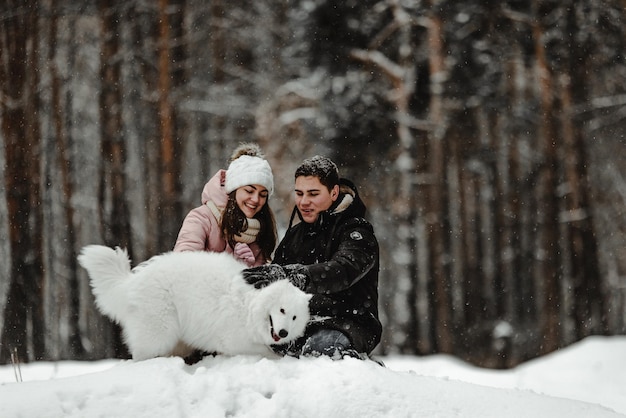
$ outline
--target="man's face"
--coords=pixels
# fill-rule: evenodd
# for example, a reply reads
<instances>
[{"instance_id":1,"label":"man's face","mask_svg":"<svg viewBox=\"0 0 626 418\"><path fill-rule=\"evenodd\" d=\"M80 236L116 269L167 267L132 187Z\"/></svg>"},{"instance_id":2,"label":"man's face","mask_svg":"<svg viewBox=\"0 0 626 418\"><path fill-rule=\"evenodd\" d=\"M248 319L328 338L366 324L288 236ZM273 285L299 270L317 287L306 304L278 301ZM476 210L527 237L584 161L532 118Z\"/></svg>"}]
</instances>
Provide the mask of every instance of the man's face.
<instances>
[{"instance_id":1,"label":"man's face","mask_svg":"<svg viewBox=\"0 0 626 418\"><path fill-rule=\"evenodd\" d=\"M336 186L330 191L320 182L318 177L312 176L298 176L295 181L295 203L306 223L314 223L318 218L320 213L328 209L338 197L338 186Z\"/></svg>"}]
</instances>

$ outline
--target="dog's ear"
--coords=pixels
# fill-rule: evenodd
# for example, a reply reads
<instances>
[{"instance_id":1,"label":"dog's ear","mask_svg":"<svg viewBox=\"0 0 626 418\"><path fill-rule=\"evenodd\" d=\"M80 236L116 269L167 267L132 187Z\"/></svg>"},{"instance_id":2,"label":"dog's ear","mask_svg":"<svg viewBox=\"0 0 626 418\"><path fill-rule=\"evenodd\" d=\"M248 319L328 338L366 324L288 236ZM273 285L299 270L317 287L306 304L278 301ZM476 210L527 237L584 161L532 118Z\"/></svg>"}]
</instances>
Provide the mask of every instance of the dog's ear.
<instances>
[{"instance_id":1,"label":"dog's ear","mask_svg":"<svg viewBox=\"0 0 626 418\"><path fill-rule=\"evenodd\" d=\"M310 302L311 298L312 300L313 294L308 294L307 292L306 296L307 302Z\"/></svg>"}]
</instances>

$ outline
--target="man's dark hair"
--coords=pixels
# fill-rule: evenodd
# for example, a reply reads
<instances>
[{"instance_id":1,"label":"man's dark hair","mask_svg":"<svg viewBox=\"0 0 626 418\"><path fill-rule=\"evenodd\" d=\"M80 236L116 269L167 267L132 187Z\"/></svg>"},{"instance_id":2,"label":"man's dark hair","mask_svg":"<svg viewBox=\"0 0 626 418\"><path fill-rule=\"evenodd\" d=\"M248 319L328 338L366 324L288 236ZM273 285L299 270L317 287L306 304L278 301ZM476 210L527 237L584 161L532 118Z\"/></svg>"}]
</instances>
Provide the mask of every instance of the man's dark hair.
<instances>
[{"instance_id":1,"label":"man's dark hair","mask_svg":"<svg viewBox=\"0 0 626 418\"><path fill-rule=\"evenodd\" d=\"M339 184L339 172L335 163L327 157L317 155L303 161L301 165L295 170L295 178L302 176L310 176L317 177L321 183L330 191L334 186Z\"/></svg>"}]
</instances>

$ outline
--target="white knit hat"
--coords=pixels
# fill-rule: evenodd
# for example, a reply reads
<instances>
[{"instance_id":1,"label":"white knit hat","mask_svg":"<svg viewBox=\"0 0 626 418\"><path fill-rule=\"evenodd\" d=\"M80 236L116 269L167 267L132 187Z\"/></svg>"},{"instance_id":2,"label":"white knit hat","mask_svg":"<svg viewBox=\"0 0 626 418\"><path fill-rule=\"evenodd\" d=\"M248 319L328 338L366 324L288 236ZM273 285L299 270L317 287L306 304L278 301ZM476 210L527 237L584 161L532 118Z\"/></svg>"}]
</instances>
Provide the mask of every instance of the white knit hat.
<instances>
[{"instance_id":1,"label":"white knit hat","mask_svg":"<svg viewBox=\"0 0 626 418\"><path fill-rule=\"evenodd\" d=\"M256 184L264 186L268 191L271 196L273 193L274 186L273 179L273 175L269 163L263 158L257 156L241 155L230 163L226 173L225 188L226 193L230 193L238 188L243 186Z\"/></svg>"}]
</instances>

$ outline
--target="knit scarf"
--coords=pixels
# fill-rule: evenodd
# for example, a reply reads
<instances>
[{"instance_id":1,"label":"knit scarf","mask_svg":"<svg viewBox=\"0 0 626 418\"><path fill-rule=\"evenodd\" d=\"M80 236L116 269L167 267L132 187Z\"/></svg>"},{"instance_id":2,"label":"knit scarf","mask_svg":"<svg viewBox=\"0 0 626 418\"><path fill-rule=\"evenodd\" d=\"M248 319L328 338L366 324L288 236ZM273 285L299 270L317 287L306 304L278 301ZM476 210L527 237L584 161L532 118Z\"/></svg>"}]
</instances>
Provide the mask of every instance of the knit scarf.
<instances>
[{"instance_id":1,"label":"knit scarf","mask_svg":"<svg viewBox=\"0 0 626 418\"><path fill-rule=\"evenodd\" d=\"M240 235L235 235L234 237L235 241L247 244L251 243L256 241L257 236L260 231L260 220L252 218L247 218L247 229L241 232ZM219 208L210 200L206 204L221 226L222 216L224 208Z\"/></svg>"}]
</instances>

